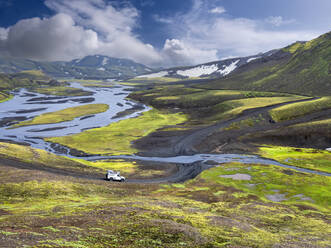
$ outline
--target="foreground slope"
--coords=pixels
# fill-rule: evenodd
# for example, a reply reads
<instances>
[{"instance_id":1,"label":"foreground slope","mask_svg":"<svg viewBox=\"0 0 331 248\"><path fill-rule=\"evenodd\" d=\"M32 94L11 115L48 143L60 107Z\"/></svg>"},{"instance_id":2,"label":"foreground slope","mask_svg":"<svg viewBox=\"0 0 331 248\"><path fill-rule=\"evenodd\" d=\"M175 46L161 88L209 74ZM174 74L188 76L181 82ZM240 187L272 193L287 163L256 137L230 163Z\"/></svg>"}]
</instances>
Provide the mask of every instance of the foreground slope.
<instances>
[{"instance_id":1,"label":"foreground slope","mask_svg":"<svg viewBox=\"0 0 331 248\"><path fill-rule=\"evenodd\" d=\"M317 175L312 175L272 166L250 164L230 163L205 171L197 178L182 184L124 184L110 183L99 179L89 180L75 176L73 172L79 175L92 175L103 171L68 159L51 155L48 160L46 152L25 147L0 143L0 154L6 154L7 159L0 159L0 247L24 247L47 248L74 247L84 248L91 247L132 247L171 248L190 247L194 248L241 247L255 247L259 248L276 247L328 247L331 240L329 221L330 215L330 178ZM21 150L21 155L25 155L23 163L10 159L17 150ZM13 167L14 162L21 165L32 162L28 170L23 167ZM40 167L33 167L33 161L38 161L38 155L42 159ZM64 174L52 173L54 167L63 169Z\"/></svg>"}]
</instances>

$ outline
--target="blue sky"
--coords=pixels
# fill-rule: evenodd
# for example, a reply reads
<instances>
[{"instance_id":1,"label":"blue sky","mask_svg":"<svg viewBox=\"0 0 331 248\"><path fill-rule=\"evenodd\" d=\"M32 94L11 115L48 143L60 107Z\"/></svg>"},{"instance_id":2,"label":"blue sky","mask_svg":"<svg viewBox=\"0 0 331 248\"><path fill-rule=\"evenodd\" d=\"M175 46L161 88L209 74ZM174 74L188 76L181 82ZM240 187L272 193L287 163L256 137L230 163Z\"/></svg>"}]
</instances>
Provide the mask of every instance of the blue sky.
<instances>
[{"instance_id":1,"label":"blue sky","mask_svg":"<svg viewBox=\"0 0 331 248\"><path fill-rule=\"evenodd\" d=\"M152 66L171 66L196 64L229 57L250 55L285 46L297 40L308 40L314 38L323 33L330 31L331 23L331 0L189 0L120 0L116 1L100 0L0 0L0 53L6 55L41 60L68 60L94 54L102 54L115 57L128 58Z\"/></svg>"}]
</instances>

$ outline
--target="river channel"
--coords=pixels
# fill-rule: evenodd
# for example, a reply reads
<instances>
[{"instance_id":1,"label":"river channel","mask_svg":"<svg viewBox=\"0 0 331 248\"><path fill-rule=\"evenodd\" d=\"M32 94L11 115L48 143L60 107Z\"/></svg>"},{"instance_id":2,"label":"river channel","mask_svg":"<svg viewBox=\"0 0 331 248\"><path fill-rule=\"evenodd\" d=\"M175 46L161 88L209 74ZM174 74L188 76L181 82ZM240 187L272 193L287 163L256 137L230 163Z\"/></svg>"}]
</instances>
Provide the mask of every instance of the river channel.
<instances>
[{"instance_id":1,"label":"river channel","mask_svg":"<svg viewBox=\"0 0 331 248\"><path fill-rule=\"evenodd\" d=\"M64 136L79 133L85 130L105 126L124 119L133 118L150 109L148 106L128 100L127 97L130 92L130 87L121 85L107 88L95 87L85 87L78 83L71 83L71 87L82 89L85 91L91 92L91 96L86 96L70 97L66 96L56 97L28 91L27 89L22 89L12 92L13 96L12 100L0 103L0 140L27 144L35 148L37 148L61 155L72 157L69 153L67 149L54 150L52 145L44 140L45 137L53 137ZM114 159L118 158L134 160L149 161L164 163L188 164L201 163L206 164L215 163L219 164L231 162L251 163L273 165L295 170L306 173L310 173L327 176L331 176L331 174L317 171L300 168L279 163L275 161L251 155L227 154L197 154L189 156L161 157L119 156L93 156L82 158L91 161L106 159ZM30 119L41 114L60 110L85 104L93 104L109 104L109 109L105 112L89 116L76 118L71 121L53 124L27 126L11 129L9 127L18 121ZM128 114L124 114L126 110Z\"/></svg>"}]
</instances>

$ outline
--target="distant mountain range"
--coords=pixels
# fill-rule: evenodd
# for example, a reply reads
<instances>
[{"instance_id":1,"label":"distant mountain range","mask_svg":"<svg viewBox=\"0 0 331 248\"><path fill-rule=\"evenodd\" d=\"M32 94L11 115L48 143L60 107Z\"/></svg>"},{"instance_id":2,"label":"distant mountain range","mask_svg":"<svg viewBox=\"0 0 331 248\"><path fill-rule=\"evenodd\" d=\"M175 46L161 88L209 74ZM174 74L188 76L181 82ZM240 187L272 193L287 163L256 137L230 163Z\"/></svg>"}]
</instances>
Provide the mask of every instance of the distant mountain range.
<instances>
[{"instance_id":1,"label":"distant mountain range","mask_svg":"<svg viewBox=\"0 0 331 248\"><path fill-rule=\"evenodd\" d=\"M155 72L137 76L137 78L151 78L162 77L185 78L218 78L226 76L243 66L256 60L268 58L280 50L273 50L266 53L261 53L261 54L244 57L233 58L217 61L201 64L193 66L177 67L168 69L165 69Z\"/></svg>"},{"instance_id":2,"label":"distant mountain range","mask_svg":"<svg viewBox=\"0 0 331 248\"><path fill-rule=\"evenodd\" d=\"M93 79L123 79L137 76L153 70L146 66L127 59L121 59L98 55L93 56L88 56L81 59L77 59L67 62L41 62L25 59L6 57L0 57L0 72L7 73L15 73L28 70L39 70L52 77L61 78Z\"/></svg>"}]
</instances>

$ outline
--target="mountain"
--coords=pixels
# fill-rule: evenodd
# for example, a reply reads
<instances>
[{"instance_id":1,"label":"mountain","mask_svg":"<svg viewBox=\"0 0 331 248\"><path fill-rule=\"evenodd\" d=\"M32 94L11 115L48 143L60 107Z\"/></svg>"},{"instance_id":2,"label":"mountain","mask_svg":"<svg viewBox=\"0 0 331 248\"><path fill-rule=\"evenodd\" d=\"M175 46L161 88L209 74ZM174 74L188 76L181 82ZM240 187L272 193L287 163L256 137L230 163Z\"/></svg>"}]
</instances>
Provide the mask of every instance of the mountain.
<instances>
[{"instance_id":1,"label":"mountain","mask_svg":"<svg viewBox=\"0 0 331 248\"><path fill-rule=\"evenodd\" d=\"M320 96L331 95L331 42L331 32L329 32L313 40L306 42L297 42L293 44L275 52L268 57L263 57L255 60L240 67L235 71L227 76L206 83L200 86L205 88L214 89L236 89L247 90L270 91L293 93L299 94Z\"/></svg>"},{"instance_id":2,"label":"mountain","mask_svg":"<svg viewBox=\"0 0 331 248\"><path fill-rule=\"evenodd\" d=\"M157 72L149 73L142 75L136 77L138 78L150 78L163 77L186 78L218 78L226 76L234 72L239 68L256 60L269 58L269 57L278 52L278 50L273 50L266 53L263 53L256 55L245 57L241 57L211 62L197 65L193 66L179 67L161 70Z\"/></svg>"},{"instance_id":3,"label":"mountain","mask_svg":"<svg viewBox=\"0 0 331 248\"><path fill-rule=\"evenodd\" d=\"M331 69L331 31L313 40L306 42L299 41L282 49L273 50L269 52L247 57L229 59L187 67L177 67L135 77L138 78L149 78L162 77L173 78L210 79L198 86L213 89L233 89L244 90L273 91L302 94L307 95L331 95L331 77L330 73Z\"/></svg>"},{"instance_id":4,"label":"mountain","mask_svg":"<svg viewBox=\"0 0 331 248\"><path fill-rule=\"evenodd\" d=\"M62 78L92 79L108 79L112 78L117 79L123 79L136 76L148 72L153 71L146 66L127 59L121 59L98 55L93 56L88 56L81 59L76 59L69 62L41 62L25 59L6 57L0 57L0 72L7 73L15 73L28 70L40 70L51 77Z\"/></svg>"}]
</instances>

